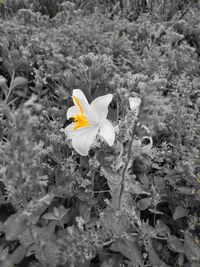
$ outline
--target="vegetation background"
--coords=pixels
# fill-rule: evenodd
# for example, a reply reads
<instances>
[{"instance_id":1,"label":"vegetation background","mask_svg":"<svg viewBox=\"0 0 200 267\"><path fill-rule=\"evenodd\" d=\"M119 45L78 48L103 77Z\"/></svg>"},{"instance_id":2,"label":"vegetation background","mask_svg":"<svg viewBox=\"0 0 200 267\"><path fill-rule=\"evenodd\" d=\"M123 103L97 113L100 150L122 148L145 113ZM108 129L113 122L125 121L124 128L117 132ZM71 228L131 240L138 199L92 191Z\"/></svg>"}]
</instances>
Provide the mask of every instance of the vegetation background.
<instances>
[{"instance_id":1,"label":"vegetation background","mask_svg":"<svg viewBox=\"0 0 200 267\"><path fill-rule=\"evenodd\" d=\"M57 0L0 0L0 220L0 267L52 267L56 266L77 267L145 267L200 267L200 169L199 159L200 73L200 2L196 0L75 0L69 1ZM63 130L66 124L66 111L72 104L71 95L74 88L80 88L88 97L92 98L109 93L114 95L109 111L109 117L116 129L116 142L111 148L101 141L92 149L87 158L77 154L66 140ZM129 106L130 97L138 97L142 100L140 110Z\"/></svg>"}]
</instances>

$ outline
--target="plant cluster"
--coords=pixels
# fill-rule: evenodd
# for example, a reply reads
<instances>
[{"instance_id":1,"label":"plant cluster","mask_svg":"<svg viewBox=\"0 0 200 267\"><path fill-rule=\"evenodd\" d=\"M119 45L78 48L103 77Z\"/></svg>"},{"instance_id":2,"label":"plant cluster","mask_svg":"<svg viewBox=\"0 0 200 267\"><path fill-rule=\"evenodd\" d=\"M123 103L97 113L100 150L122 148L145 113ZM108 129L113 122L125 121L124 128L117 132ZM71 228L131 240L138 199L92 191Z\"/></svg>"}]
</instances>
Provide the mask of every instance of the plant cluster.
<instances>
[{"instance_id":1,"label":"plant cluster","mask_svg":"<svg viewBox=\"0 0 200 267\"><path fill-rule=\"evenodd\" d=\"M110 10L116 5L117 1L72 1L27 1L23 0L11 5L12 13L0 23L0 266L55 267L59 266L74 267L138 267L142 266L187 267L200 267L200 158L199 153L200 79L199 50L200 44L199 9L197 1L167 1L137 1L134 11L138 14L132 20L125 10L125 2L132 6L134 1L123 1L123 10L110 15ZM80 89L90 102L101 95L112 94L113 98L108 110L108 119L112 122L116 136L114 144L110 147L102 138L97 137L87 156L78 155L64 133L67 126L73 123L66 119L67 110L73 105L72 94L74 89ZM6 0L3 7L8 7L10 1Z\"/></svg>"}]
</instances>

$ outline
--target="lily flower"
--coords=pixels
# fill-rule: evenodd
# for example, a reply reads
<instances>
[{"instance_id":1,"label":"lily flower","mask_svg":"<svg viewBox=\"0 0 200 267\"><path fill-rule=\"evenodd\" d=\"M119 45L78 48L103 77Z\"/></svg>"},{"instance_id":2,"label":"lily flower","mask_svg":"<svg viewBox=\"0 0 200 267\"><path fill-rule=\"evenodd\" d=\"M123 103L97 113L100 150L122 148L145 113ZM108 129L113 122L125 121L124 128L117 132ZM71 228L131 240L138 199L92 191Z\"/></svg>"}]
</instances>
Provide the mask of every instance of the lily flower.
<instances>
[{"instance_id":1,"label":"lily flower","mask_svg":"<svg viewBox=\"0 0 200 267\"><path fill-rule=\"evenodd\" d=\"M83 92L79 89L74 89L72 98L75 106L70 107L67 112L67 120L72 119L73 122L64 129L66 135L68 140L72 140L72 145L76 152L83 156L88 155L89 150L97 135L98 134L103 137L110 147L113 145L115 138L115 131L113 126L110 121L106 118L108 113L108 107L113 98L113 94L109 94L102 96L98 97L93 100L90 105Z\"/></svg>"}]
</instances>

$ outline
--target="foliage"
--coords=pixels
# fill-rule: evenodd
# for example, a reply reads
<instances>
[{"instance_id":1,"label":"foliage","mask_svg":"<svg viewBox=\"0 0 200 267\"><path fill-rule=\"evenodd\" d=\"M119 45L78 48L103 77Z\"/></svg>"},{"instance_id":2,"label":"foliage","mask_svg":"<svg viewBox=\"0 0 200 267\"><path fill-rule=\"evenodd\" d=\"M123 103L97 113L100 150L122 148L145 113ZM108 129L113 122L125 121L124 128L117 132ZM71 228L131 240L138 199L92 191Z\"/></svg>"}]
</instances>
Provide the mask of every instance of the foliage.
<instances>
[{"instance_id":1,"label":"foliage","mask_svg":"<svg viewBox=\"0 0 200 267\"><path fill-rule=\"evenodd\" d=\"M123 7L114 9L118 1L31 1L12 1L12 6L8 0L0 6L4 18L0 22L0 200L0 266L39 266L78 266L82 267L133 266L199 266L200 258L200 217L199 112L200 104L199 51L200 46L199 1L123 1ZM116 141L112 147L107 146L102 139L97 140L86 158L78 155L64 136L63 128L70 122L66 121L66 111L72 104L71 95L74 88L80 88L90 101L99 96L111 93L115 96L109 108L108 118L113 122L116 133ZM129 13L127 7L128 3L132 7Z\"/></svg>"}]
</instances>

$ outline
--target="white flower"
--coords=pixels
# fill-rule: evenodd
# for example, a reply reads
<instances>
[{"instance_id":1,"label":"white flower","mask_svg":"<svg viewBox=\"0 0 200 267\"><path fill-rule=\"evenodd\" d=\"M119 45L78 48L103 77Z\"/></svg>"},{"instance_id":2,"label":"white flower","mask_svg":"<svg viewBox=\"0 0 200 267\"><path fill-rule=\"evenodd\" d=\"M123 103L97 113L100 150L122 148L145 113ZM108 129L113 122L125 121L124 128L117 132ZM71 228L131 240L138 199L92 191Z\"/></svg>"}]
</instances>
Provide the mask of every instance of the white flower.
<instances>
[{"instance_id":1,"label":"white flower","mask_svg":"<svg viewBox=\"0 0 200 267\"><path fill-rule=\"evenodd\" d=\"M109 146L113 145L115 138L115 133L114 128L111 123L108 119L106 119L108 112L108 107L113 98L113 94L109 94L102 96L98 97L93 100L91 104L89 104L83 92L78 89L73 90L73 94L72 99L73 97L74 106L70 107L67 112L67 119L73 118L73 122L64 129L65 134L67 135L67 139L72 139L72 145L76 152L83 156L87 156L91 145L95 139L98 133L105 139Z\"/></svg>"}]
</instances>

